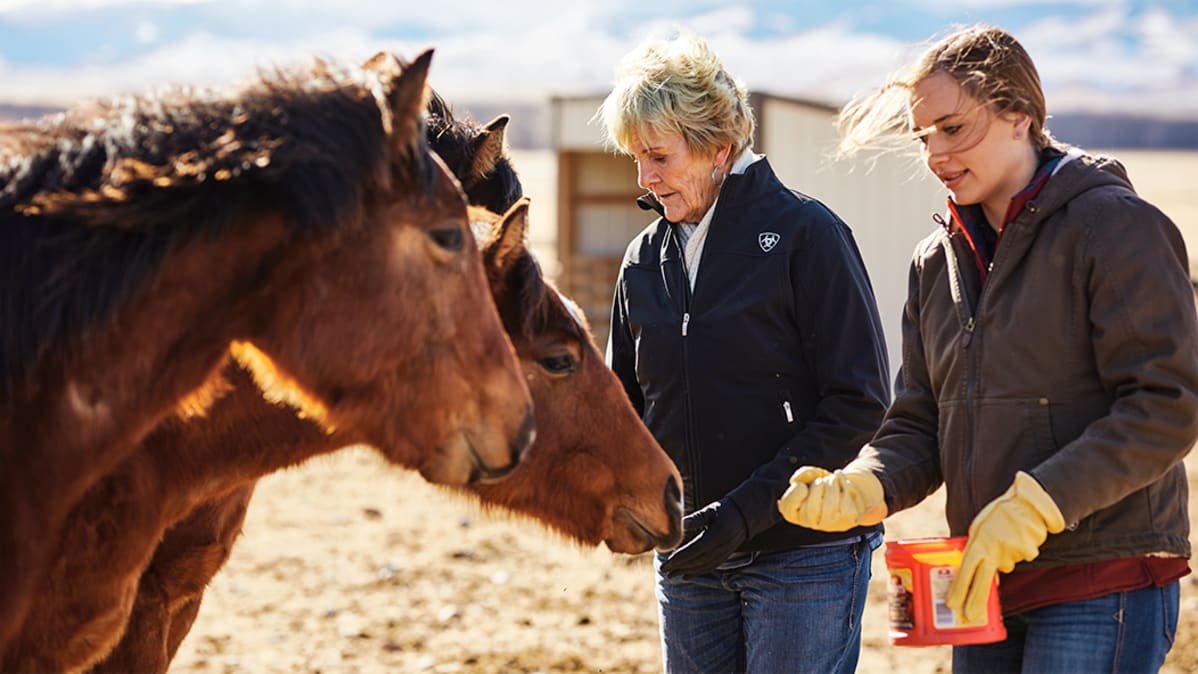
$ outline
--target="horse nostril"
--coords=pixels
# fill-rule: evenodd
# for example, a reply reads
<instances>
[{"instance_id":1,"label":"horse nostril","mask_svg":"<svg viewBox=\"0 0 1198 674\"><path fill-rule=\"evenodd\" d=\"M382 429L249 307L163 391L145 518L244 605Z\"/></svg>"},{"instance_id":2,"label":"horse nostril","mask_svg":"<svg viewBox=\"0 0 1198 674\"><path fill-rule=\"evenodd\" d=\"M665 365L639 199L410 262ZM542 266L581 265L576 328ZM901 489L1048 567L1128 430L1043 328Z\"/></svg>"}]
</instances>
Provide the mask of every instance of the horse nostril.
<instances>
[{"instance_id":1,"label":"horse nostril","mask_svg":"<svg viewBox=\"0 0 1198 674\"><path fill-rule=\"evenodd\" d=\"M513 457L514 461L518 461L523 454L530 448L535 440L535 423L533 411L530 407L513 443Z\"/></svg>"}]
</instances>

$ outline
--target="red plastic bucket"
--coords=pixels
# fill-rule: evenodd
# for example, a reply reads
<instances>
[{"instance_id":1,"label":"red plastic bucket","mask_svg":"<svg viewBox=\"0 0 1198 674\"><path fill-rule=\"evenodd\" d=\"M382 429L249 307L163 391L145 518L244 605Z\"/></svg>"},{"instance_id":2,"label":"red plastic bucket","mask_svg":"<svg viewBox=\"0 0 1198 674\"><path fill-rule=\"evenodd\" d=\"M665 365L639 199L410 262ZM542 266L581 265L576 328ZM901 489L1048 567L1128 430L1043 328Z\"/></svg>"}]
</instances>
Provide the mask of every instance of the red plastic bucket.
<instances>
[{"instance_id":1,"label":"red plastic bucket","mask_svg":"<svg viewBox=\"0 0 1198 674\"><path fill-rule=\"evenodd\" d=\"M888 569L889 636L892 644L906 646L955 645L988 643L1004 640L1007 635L1002 620L996 581L992 584L987 606L987 621L984 625L962 624L958 616L943 603L961 560L966 537L912 539L886 542L885 558Z\"/></svg>"}]
</instances>

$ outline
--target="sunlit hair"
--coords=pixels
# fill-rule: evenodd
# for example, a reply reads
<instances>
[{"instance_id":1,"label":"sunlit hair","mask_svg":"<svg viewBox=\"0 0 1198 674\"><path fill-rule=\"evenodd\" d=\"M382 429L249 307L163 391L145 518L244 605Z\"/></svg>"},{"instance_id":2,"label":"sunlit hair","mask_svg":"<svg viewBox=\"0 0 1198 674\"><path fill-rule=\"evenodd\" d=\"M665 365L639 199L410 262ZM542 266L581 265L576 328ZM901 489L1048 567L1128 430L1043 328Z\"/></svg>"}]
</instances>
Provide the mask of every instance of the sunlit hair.
<instances>
[{"instance_id":1,"label":"sunlit hair","mask_svg":"<svg viewBox=\"0 0 1198 674\"><path fill-rule=\"evenodd\" d=\"M1029 137L1038 150L1054 142L1045 127L1046 106L1038 72L1030 56L1014 37L1002 29L981 24L955 30L934 44L910 67L892 76L886 84L873 92L853 100L841 110L837 123L841 138L838 150L841 155L850 155L859 151L881 151L910 148L915 136L912 132L909 113L910 97L915 86L937 72L943 72L952 77L975 102L987 105L992 115L1008 113L1026 114L1030 118Z\"/></svg>"},{"instance_id":2,"label":"sunlit hair","mask_svg":"<svg viewBox=\"0 0 1198 674\"><path fill-rule=\"evenodd\" d=\"M615 85L595 115L602 120L607 147L634 155L637 144L647 135L679 134L691 152L703 156L711 156L730 143L732 160L751 144L755 123L745 87L728 73L718 56L702 38L685 32L670 40L651 40L640 45L622 59L615 72Z\"/></svg>"}]
</instances>

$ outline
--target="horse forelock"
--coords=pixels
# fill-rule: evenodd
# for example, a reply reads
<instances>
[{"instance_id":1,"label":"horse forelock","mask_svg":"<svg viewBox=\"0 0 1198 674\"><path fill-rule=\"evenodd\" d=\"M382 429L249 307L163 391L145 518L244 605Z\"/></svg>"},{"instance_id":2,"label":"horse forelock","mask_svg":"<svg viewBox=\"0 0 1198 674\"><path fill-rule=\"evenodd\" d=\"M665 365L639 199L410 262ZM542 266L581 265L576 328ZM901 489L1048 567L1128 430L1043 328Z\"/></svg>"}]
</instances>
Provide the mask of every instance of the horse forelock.
<instances>
[{"instance_id":1,"label":"horse forelock","mask_svg":"<svg viewBox=\"0 0 1198 674\"><path fill-rule=\"evenodd\" d=\"M519 259L510 269L508 279L515 287L521 330L526 337L531 338L551 330L565 330L574 338L584 340L589 329L580 309L568 298L560 292L552 282L545 277L537 257L532 250L526 249Z\"/></svg>"},{"instance_id":2,"label":"horse forelock","mask_svg":"<svg viewBox=\"0 0 1198 674\"><path fill-rule=\"evenodd\" d=\"M522 282L520 300L520 304L523 321L523 328L526 335L540 334L549 328L555 313L553 300L556 294L548 285L536 256L527 249L518 264L517 270Z\"/></svg>"},{"instance_id":3,"label":"horse forelock","mask_svg":"<svg viewBox=\"0 0 1198 674\"><path fill-rule=\"evenodd\" d=\"M430 194L438 174L419 124L411 138L386 138L379 108L362 73L321 64L306 70L277 70L260 74L257 80L236 90L205 90L180 87L86 104L55 116L5 129L0 159L0 282L6 289L0 308L0 393L7 397L23 384L34 364L49 350L76 350L84 332L107 318L153 275L171 252L195 240L217 238L235 222L248 224L253 214L272 213L296 235L319 235L361 223L369 204L396 199L396 192Z\"/></svg>"}]
</instances>

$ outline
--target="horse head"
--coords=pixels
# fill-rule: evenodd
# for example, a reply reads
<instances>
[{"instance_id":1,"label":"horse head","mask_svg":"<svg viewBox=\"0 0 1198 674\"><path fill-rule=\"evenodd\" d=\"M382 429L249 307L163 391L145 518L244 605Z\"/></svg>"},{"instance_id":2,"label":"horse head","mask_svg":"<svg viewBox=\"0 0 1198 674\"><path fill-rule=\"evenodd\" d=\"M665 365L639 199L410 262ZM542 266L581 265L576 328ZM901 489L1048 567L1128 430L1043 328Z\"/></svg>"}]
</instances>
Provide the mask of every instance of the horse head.
<instances>
[{"instance_id":1,"label":"horse head","mask_svg":"<svg viewBox=\"0 0 1198 674\"><path fill-rule=\"evenodd\" d=\"M504 476L532 437L532 417L526 389L489 295L476 244L467 222L465 202L458 183L440 159L428 150L422 122L431 52L426 52L405 67L394 57L376 57L364 67L380 113L374 121L387 161L375 166L361 197L360 224L337 233L334 245L315 245L312 256L281 261L269 285L288 288L271 305L270 328L239 342L233 354L254 372L260 387L283 397L332 429L350 429L364 442L380 448L392 461L417 468L430 481L455 485Z\"/></svg>"},{"instance_id":2,"label":"horse head","mask_svg":"<svg viewBox=\"0 0 1198 674\"><path fill-rule=\"evenodd\" d=\"M505 152L504 143L505 130L510 120L509 115L500 115L482 125L458 119L447 102L433 91L427 106L428 136L437 153L458 178L472 205L482 207L496 213L503 213L523 195L522 186Z\"/></svg>"},{"instance_id":3,"label":"horse head","mask_svg":"<svg viewBox=\"0 0 1198 674\"><path fill-rule=\"evenodd\" d=\"M492 220L491 232L482 238L483 261L495 303L523 367L534 402L538 431L535 441L520 464L502 483L470 486L484 505L527 515L586 545L604 543L613 551L631 553L673 548L681 538L681 482L676 467L639 419L622 386L595 345L581 310L545 279L528 243L528 200L524 198L498 219L473 209L472 217Z\"/></svg>"}]
</instances>

